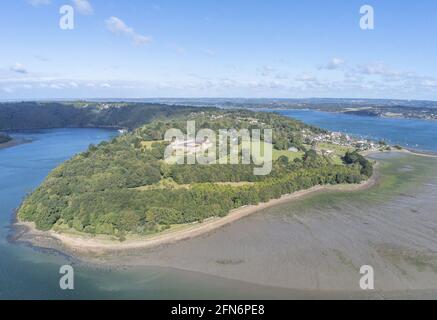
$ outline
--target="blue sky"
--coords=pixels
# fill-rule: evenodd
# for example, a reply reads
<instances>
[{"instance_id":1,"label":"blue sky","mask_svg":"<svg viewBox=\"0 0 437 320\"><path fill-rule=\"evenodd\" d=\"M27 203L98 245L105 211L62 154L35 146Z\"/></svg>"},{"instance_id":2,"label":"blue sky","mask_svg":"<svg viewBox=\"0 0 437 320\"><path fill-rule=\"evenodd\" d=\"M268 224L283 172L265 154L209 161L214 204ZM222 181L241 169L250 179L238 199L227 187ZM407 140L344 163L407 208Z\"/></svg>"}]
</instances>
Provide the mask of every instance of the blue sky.
<instances>
[{"instance_id":1,"label":"blue sky","mask_svg":"<svg viewBox=\"0 0 437 320\"><path fill-rule=\"evenodd\" d=\"M101 98L196 97L281 97L285 98L324 97L426 99L437 100L437 41L433 38L437 31L437 2L433 0L411 1L386 0L372 1L340 0L164 0L2 0L0 14L0 99ZM67 4L75 9L75 27L72 31L59 29L60 7ZM372 5L375 11L375 30L360 30L360 7L365 4Z\"/></svg>"}]
</instances>

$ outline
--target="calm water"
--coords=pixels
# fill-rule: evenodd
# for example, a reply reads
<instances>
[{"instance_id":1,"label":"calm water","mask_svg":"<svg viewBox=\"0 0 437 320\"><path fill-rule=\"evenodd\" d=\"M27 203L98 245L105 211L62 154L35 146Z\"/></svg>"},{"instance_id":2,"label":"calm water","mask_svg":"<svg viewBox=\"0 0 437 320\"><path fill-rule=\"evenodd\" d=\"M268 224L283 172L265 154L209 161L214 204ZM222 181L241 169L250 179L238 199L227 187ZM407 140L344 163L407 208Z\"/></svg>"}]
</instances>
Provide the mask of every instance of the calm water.
<instances>
[{"instance_id":1,"label":"calm water","mask_svg":"<svg viewBox=\"0 0 437 320\"><path fill-rule=\"evenodd\" d=\"M383 118L349 115L337 113L331 113L308 110L282 110L277 112L283 115L298 119L306 123L314 125L332 131L339 131L358 136L368 138L375 140L384 140L392 144L398 144L408 148L430 151L437 151L437 141L436 137L437 131L437 121L418 120L410 119L401 119Z\"/></svg>"}]
</instances>

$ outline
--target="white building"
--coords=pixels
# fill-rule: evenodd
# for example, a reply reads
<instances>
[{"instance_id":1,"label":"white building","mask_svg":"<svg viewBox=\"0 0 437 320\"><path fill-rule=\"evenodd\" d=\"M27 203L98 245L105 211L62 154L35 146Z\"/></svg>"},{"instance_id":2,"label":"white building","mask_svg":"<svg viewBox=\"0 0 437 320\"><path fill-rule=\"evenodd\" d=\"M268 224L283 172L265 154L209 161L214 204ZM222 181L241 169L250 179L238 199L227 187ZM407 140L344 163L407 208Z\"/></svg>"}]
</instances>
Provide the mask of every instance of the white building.
<instances>
[{"instance_id":1,"label":"white building","mask_svg":"<svg viewBox=\"0 0 437 320\"><path fill-rule=\"evenodd\" d=\"M181 151L185 153L186 154L195 154L195 153L204 151L212 147L214 145L206 138L201 140L197 139L180 140L176 140L169 145L172 147L173 151Z\"/></svg>"}]
</instances>

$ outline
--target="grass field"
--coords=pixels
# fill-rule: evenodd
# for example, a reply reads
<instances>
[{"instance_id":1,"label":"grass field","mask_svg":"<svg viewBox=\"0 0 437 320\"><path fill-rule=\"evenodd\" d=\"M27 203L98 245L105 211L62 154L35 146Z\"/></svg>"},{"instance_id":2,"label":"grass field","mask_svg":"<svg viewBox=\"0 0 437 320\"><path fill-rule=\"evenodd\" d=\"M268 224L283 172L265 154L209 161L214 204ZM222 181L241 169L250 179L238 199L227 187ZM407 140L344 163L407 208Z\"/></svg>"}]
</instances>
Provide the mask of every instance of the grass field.
<instances>
[{"instance_id":1,"label":"grass field","mask_svg":"<svg viewBox=\"0 0 437 320\"><path fill-rule=\"evenodd\" d=\"M348 151L352 151L355 149L351 148L342 146L334 144L328 143L319 143L317 147L318 150L329 150L333 151L336 155L340 156L344 156L344 154Z\"/></svg>"},{"instance_id":2,"label":"grass field","mask_svg":"<svg viewBox=\"0 0 437 320\"><path fill-rule=\"evenodd\" d=\"M289 161L292 161L297 158L302 158L304 154L303 152L295 152L284 150L273 150L273 160L277 160L279 157L284 156L288 157Z\"/></svg>"},{"instance_id":3,"label":"grass field","mask_svg":"<svg viewBox=\"0 0 437 320\"><path fill-rule=\"evenodd\" d=\"M164 140L159 140L161 141L143 141L141 142L141 146L146 149L151 149L153 144L156 143L164 142Z\"/></svg>"},{"instance_id":4,"label":"grass field","mask_svg":"<svg viewBox=\"0 0 437 320\"><path fill-rule=\"evenodd\" d=\"M264 149L270 147L272 150L272 160L274 161L278 159L279 157L284 156L288 157L289 161L292 161L297 158L302 158L304 154L303 152L295 152L284 150L275 150L271 144L261 142L258 148L256 145L252 145L253 151L257 154L261 154L262 157L264 154ZM147 149L151 149L152 145L155 143L164 142L162 141L142 141L141 144L143 148ZM218 164L226 158L229 164L229 156L225 156L217 161ZM241 146L240 144L239 149L241 152ZM327 149L331 148L328 146L326 146ZM177 158L175 158L174 160L175 162ZM345 150L343 153L344 154Z\"/></svg>"},{"instance_id":5,"label":"grass field","mask_svg":"<svg viewBox=\"0 0 437 320\"><path fill-rule=\"evenodd\" d=\"M190 189L195 185L199 186L208 184L212 184L210 183L198 183L190 185L191 184L179 184L175 182L171 179L164 179L159 182L159 183L151 185L143 186L135 188L132 188L132 190L144 191L158 189ZM248 182L242 181L244 182L225 182L211 183L215 185L225 186L238 187L245 186L249 186L255 184L252 182Z\"/></svg>"}]
</instances>

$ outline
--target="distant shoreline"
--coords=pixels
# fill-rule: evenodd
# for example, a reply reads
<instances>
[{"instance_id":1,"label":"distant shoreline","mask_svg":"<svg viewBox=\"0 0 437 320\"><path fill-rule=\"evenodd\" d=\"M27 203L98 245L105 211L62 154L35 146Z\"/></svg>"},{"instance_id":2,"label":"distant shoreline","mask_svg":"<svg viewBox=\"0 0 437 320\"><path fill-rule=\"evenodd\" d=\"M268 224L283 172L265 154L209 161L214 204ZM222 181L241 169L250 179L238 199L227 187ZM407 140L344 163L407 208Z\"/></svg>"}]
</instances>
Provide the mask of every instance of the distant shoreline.
<instances>
[{"instance_id":1,"label":"distant shoreline","mask_svg":"<svg viewBox=\"0 0 437 320\"><path fill-rule=\"evenodd\" d=\"M410 120L433 121L437 121L437 118L424 118L408 116L403 115L389 116L381 114L376 114L372 115L366 114L359 114L342 110L325 110L321 109L304 107L305 108L298 108L282 107L272 108L252 107L247 109L252 111L267 110L270 112L281 111L311 111L318 112L335 114L352 115L359 117L364 117L384 119L401 119Z\"/></svg>"},{"instance_id":2,"label":"distant shoreline","mask_svg":"<svg viewBox=\"0 0 437 320\"><path fill-rule=\"evenodd\" d=\"M427 157L433 157L437 158L437 152L429 151L425 151L410 149L405 148L404 151L405 152L415 155ZM400 151L402 151L401 149Z\"/></svg>"},{"instance_id":3,"label":"distant shoreline","mask_svg":"<svg viewBox=\"0 0 437 320\"><path fill-rule=\"evenodd\" d=\"M3 149L9 148L23 144L29 143L32 141L24 139L19 139L13 138L13 139L7 142L0 144L0 150Z\"/></svg>"},{"instance_id":4,"label":"distant shoreline","mask_svg":"<svg viewBox=\"0 0 437 320\"><path fill-rule=\"evenodd\" d=\"M379 177L377 169L373 176L366 181L359 184L323 185L318 185L306 190L301 190L264 203L242 207L231 211L227 216L220 218L212 218L202 223L197 223L185 225L179 228L147 237L140 237L120 242L112 239L108 236L98 236L94 237L86 234L74 235L56 232L52 230L48 231L41 231L36 229L34 223L24 222L17 222L13 225L21 230L14 240L29 242L33 245L39 247L48 247L61 250L66 249L67 252L72 252L76 254L101 253L127 250L138 249L151 248L197 237L206 234L264 209L272 207L300 199L310 195L331 191L344 192L351 192L363 190L370 188L378 183Z\"/></svg>"}]
</instances>

